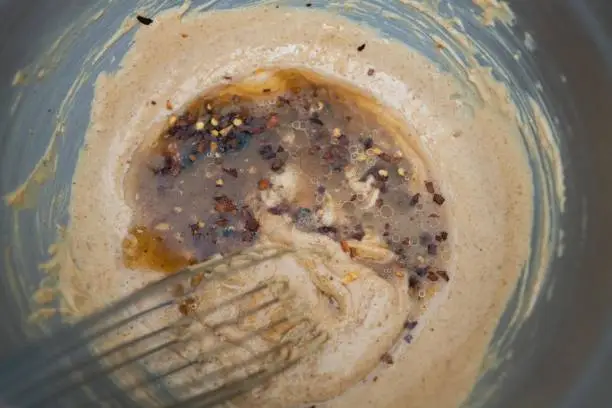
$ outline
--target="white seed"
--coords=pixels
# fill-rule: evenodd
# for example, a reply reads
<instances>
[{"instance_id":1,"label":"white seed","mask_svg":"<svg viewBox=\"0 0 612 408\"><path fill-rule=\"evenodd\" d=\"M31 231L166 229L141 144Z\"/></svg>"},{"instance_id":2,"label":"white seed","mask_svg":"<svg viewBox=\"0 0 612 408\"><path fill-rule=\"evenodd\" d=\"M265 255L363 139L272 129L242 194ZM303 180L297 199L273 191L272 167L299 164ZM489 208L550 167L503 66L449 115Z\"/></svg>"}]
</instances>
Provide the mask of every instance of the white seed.
<instances>
[{"instance_id":1,"label":"white seed","mask_svg":"<svg viewBox=\"0 0 612 408\"><path fill-rule=\"evenodd\" d=\"M224 183L223 179L217 179L216 182L216 186L218 186L219 187L224 185Z\"/></svg>"},{"instance_id":2,"label":"white seed","mask_svg":"<svg viewBox=\"0 0 612 408\"><path fill-rule=\"evenodd\" d=\"M213 117L210 121L211 125L216 127L217 125L218 127L219 123L217 119Z\"/></svg>"},{"instance_id":3,"label":"white seed","mask_svg":"<svg viewBox=\"0 0 612 408\"><path fill-rule=\"evenodd\" d=\"M176 214L179 214L183 212L183 209L181 207L175 206L177 207L173 207L175 208L173 209Z\"/></svg>"},{"instance_id":4,"label":"white seed","mask_svg":"<svg viewBox=\"0 0 612 408\"><path fill-rule=\"evenodd\" d=\"M405 177L406 174L405 169L400 167L397 171L399 176L404 177Z\"/></svg>"},{"instance_id":5,"label":"white seed","mask_svg":"<svg viewBox=\"0 0 612 408\"><path fill-rule=\"evenodd\" d=\"M200 121L197 121L195 125L196 130L203 130L205 126L204 122Z\"/></svg>"},{"instance_id":6,"label":"white seed","mask_svg":"<svg viewBox=\"0 0 612 408\"><path fill-rule=\"evenodd\" d=\"M380 169L378 172L378 174L382 177L388 177L389 174L387 170L383 169Z\"/></svg>"},{"instance_id":7,"label":"white seed","mask_svg":"<svg viewBox=\"0 0 612 408\"><path fill-rule=\"evenodd\" d=\"M235 118L232 123L233 123L233 125L237 127L242 125L243 123L242 119L238 118Z\"/></svg>"}]
</instances>

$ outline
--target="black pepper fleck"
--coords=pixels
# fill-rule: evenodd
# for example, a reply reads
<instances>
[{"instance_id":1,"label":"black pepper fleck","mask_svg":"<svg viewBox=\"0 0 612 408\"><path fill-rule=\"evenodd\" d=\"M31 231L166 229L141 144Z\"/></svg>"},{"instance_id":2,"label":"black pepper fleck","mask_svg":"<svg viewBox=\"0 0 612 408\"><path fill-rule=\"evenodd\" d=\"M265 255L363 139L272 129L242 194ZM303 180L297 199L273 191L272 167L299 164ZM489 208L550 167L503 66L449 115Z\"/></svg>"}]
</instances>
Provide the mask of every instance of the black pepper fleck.
<instances>
[{"instance_id":1,"label":"black pepper fleck","mask_svg":"<svg viewBox=\"0 0 612 408\"><path fill-rule=\"evenodd\" d=\"M433 194L435 193L435 189L433 183L429 181L427 182L425 182L425 186L428 193Z\"/></svg>"},{"instance_id":2,"label":"black pepper fleck","mask_svg":"<svg viewBox=\"0 0 612 408\"><path fill-rule=\"evenodd\" d=\"M361 44L361 45L357 47L357 51L361 52L365 49L366 45L366 43L365 43Z\"/></svg>"},{"instance_id":3,"label":"black pepper fleck","mask_svg":"<svg viewBox=\"0 0 612 408\"><path fill-rule=\"evenodd\" d=\"M446 200L445 199L441 194L436 193L433 197L433 201L437 204L441 206L442 205L443 205Z\"/></svg>"},{"instance_id":4,"label":"black pepper fleck","mask_svg":"<svg viewBox=\"0 0 612 408\"><path fill-rule=\"evenodd\" d=\"M231 175L232 177L237 178L238 176L238 170L234 168L223 168L222 170L227 174Z\"/></svg>"},{"instance_id":5,"label":"black pepper fleck","mask_svg":"<svg viewBox=\"0 0 612 408\"><path fill-rule=\"evenodd\" d=\"M381 361L385 363L390 365L394 364L394 360L390 353L384 353L381 357Z\"/></svg>"},{"instance_id":6,"label":"black pepper fleck","mask_svg":"<svg viewBox=\"0 0 612 408\"><path fill-rule=\"evenodd\" d=\"M413 321L409 320L410 321L406 321L404 325L404 328L408 330L412 330L415 329L418 324L418 322L417 321Z\"/></svg>"},{"instance_id":7,"label":"black pepper fleck","mask_svg":"<svg viewBox=\"0 0 612 408\"><path fill-rule=\"evenodd\" d=\"M137 19L141 24L145 25L149 26L148 25L152 24L153 20L153 19L139 15L137 15Z\"/></svg>"},{"instance_id":8,"label":"black pepper fleck","mask_svg":"<svg viewBox=\"0 0 612 408\"><path fill-rule=\"evenodd\" d=\"M436 237L435 237L438 242L442 242L447 240L448 238L448 232L444 231L443 231L438 234L437 233Z\"/></svg>"}]
</instances>

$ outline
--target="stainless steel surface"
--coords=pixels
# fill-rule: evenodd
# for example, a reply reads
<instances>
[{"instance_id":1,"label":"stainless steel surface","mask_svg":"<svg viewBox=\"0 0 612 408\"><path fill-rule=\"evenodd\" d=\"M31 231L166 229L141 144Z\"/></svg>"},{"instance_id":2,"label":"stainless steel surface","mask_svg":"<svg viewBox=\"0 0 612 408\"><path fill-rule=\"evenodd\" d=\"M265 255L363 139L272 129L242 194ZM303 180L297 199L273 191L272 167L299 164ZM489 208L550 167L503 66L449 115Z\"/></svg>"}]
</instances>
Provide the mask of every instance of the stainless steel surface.
<instances>
[{"instance_id":1,"label":"stainless steel surface","mask_svg":"<svg viewBox=\"0 0 612 408\"><path fill-rule=\"evenodd\" d=\"M518 18L518 25L509 30L502 26L497 29L507 38L515 38L516 47L523 47L524 32L530 33L538 47L517 61L505 49L496 49L496 57L510 74L511 88L536 92L540 85L542 100L555 121L554 126L560 140L567 199L564 212L559 215L558 226L563 232L564 251L550 265L551 274L531 317L512 340L513 357L484 374L467 406L482 406L481 395L488 394L483 406L501 408L591 408L612 406L612 389L607 384L612 376L612 281L611 243L612 219L608 216L612 203L612 140L609 122L612 103L612 4L605 0L508 0ZM49 54L50 73L26 87L10 87L16 71L39 59L62 31L88 9L102 6L106 1L57 0L50 2L0 0L0 14L4 21L0 28L0 76L2 80L0 106L1 132L0 193L7 193L23 182L45 150L58 114L64 115L60 103L83 63L94 73L115 67L130 39L123 38L114 46L116 61L107 56L93 64L84 57L93 43L114 31L132 6L126 2L116 3L101 18L83 28L82 33L70 39L71 49L57 61ZM56 235L55 223L66 221L65 205L52 205L53 193L69 186L77 151L81 144L88 120L88 108L92 95L91 78L86 78L85 85L75 96L77 108L68 111L65 133L59 140L60 160L55 178L43 186L37 198L37 210L24 210L16 214L8 208L0 209L1 245L0 307L3 311L0 350L7 350L38 331L24 319L32 306L26 295L32 293L41 278L37 265L48 258L46 252ZM393 21L368 20L367 16L350 16L364 19L402 41L418 47L418 41ZM12 232L16 223L20 226L18 238L27 249L28 257L22 257L14 249L16 237ZM452 4L459 15L470 1L457 0ZM229 0L216 2L216 6L227 7L244 3ZM466 28L476 32L483 29L472 19ZM401 3L381 2L379 7L402 8ZM127 402L118 400L115 406L126 406ZM160 5L177 3L159 0ZM507 317L499 324L501 332Z\"/></svg>"},{"instance_id":2,"label":"stainless steel surface","mask_svg":"<svg viewBox=\"0 0 612 408\"><path fill-rule=\"evenodd\" d=\"M193 266L151 284L119 301L100 312L28 344L0 361L0 398L4 403L21 408L47 406L54 401L68 401L85 386L94 388L98 380L115 374L133 381L115 391L143 403L141 395L156 395L161 388L173 396L158 396L163 407L213 407L265 383L297 363L325 341L326 335L315 327L304 314L289 305L295 295L290 289L287 281L278 280L263 282L228 297L219 294L214 302L203 306L197 300L197 288L230 278L243 268L251 268L287 254L288 250L278 247L266 247L241 252ZM168 313L173 319L158 327L152 326L143 334L129 332L130 327L145 324L152 317L158 318ZM169 366L141 377L148 362L157 357L166 359L168 355L177 357ZM207 338L226 339L198 352L195 356L179 358L177 353L198 345ZM235 361L225 361L223 356L236 350L253 348L252 352ZM254 341L263 339L263 349L257 350ZM272 314L275 319L268 323L262 317ZM95 344L95 352L90 352L91 344ZM165 384L175 384L170 389ZM105 399L114 398L110 393ZM195 325L197 330L188 330Z\"/></svg>"}]
</instances>

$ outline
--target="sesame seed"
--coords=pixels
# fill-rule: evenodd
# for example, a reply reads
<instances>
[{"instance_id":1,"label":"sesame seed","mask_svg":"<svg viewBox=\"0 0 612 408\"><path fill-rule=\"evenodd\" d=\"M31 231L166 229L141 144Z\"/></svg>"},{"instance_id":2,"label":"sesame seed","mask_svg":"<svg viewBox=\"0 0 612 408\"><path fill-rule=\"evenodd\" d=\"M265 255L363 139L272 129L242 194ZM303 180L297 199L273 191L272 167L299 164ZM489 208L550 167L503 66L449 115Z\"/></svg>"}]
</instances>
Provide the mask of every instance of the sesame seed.
<instances>
[{"instance_id":1,"label":"sesame seed","mask_svg":"<svg viewBox=\"0 0 612 408\"><path fill-rule=\"evenodd\" d=\"M200 130L204 129L205 125L204 122L200 121L197 121L195 125L196 130Z\"/></svg>"}]
</instances>

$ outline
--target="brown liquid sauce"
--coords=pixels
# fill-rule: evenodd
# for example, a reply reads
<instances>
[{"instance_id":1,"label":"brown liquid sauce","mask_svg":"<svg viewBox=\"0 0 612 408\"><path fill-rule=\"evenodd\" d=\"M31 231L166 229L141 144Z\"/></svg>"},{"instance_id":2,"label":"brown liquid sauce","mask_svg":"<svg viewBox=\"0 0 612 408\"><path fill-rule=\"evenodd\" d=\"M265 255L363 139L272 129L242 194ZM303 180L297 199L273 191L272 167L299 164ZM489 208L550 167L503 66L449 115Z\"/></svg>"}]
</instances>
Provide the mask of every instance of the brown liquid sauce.
<instances>
[{"instance_id":1,"label":"brown liquid sauce","mask_svg":"<svg viewBox=\"0 0 612 408\"><path fill-rule=\"evenodd\" d=\"M393 139L407 130L398 126L389 110L358 90L311 72L287 69L260 71L253 77L233 80L227 77L229 83L210 90L189 105L181 114L170 116L166 127L153 146L137 150L128 173L126 194L134 211L134 223L123 243L125 264L130 268L142 268L172 273L190 264L203 261L216 254L226 254L254 245L260 235L260 222L257 215L263 211L281 217L290 217L297 229L330 236L344 250L373 268L383 277L405 278L411 288L422 293L430 284L449 280L444 265L449 255L445 198L437 190L438 183L429 177L418 177L410 156L399 150ZM272 179L290 168L298 172L298 191L292 199L268 207L261 196L274 187ZM379 237L380 244L396 254L392 266L371 262L349 243L361 242L366 237ZM375 196L354 191L346 172L352 172L355 180L377 192ZM337 215L331 223L324 216L326 206L332 206Z\"/></svg>"}]
</instances>

